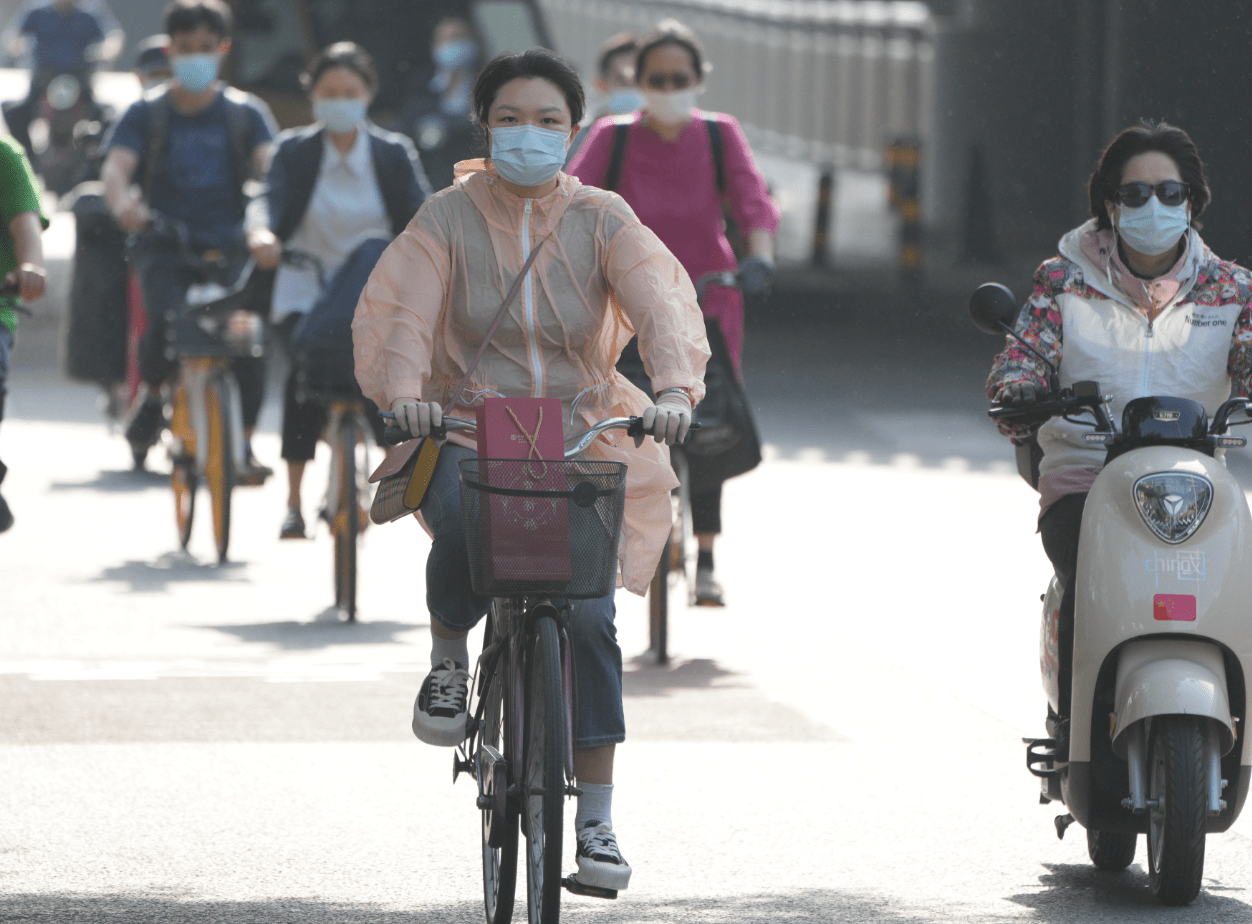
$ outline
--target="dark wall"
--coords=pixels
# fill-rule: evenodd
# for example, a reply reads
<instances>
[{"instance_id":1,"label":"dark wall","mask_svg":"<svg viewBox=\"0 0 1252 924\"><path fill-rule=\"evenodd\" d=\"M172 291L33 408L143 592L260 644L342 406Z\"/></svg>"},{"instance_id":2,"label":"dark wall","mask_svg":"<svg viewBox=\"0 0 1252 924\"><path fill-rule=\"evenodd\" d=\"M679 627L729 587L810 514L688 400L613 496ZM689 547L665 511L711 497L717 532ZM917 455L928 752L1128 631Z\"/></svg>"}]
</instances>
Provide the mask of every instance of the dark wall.
<instances>
[{"instance_id":1,"label":"dark wall","mask_svg":"<svg viewBox=\"0 0 1252 924\"><path fill-rule=\"evenodd\" d=\"M1214 200L1202 219L1204 240L1220 255L1248 265L1252 255L1252 15L1247 0L1205 0L1204 4L1177 0L1125 0L1117 6L1121 17L1117 45L1117 86L1108 108L1119 128L1143 118L1165 119L1185 129L1196 143L1206 166Z\"/></svg>"},{"instance_id":2,"label":"dark wall","mask_svg":"<svg viewBox=\"0 0 1252 924\"><path fill-rule=\"evenodd\" d=\"M1243 0L1007 0L968 0L963 16L942 21L936 41L934 127L926 190L930 222L955 258L970 249L968 216L991 226L981 253L1048 255L1061 234L1088 218L1084 187L1102 149L1120 129L1142 118L1165 118L1190 131L1209 167L1215 202L1205 217L1205 238L1221 256L1244 260L1252 253L1252 81L1252 11ZM971 150L978 149L982 162L978 189L970 186Z\"/></svg>"}]
</instances>

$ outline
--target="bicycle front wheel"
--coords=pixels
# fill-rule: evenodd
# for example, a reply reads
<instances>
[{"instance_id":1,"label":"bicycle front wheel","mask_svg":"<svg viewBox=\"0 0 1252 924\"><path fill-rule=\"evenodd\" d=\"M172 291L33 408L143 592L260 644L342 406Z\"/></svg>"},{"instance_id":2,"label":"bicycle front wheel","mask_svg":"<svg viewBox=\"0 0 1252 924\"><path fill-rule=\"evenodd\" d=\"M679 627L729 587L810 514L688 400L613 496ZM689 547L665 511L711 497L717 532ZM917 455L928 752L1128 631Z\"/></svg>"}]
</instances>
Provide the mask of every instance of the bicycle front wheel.
<instances>
[{"instance_id":1,"label":"bicycle front wheel","mask_svg":"<svg viewBox=\"0 0 1252 924\"><path fill-rule=\"evenodd\" d=\"M564 751L566 733L559 635L555 619L545 616L537 620L527 663L524 779L527 849L527 884L529 924L558 924L560 911L563 810L565 794Z\"/></svg>"},{"instance_id":2,"label":"bicycle front wheel","mask_svg":"<svg viewBox=\"0 0 1252 924\"><path fill-rule=\"evenodd\" d=\"M335 586L336 606L352 621L356 618L357 550L360 527L357 461L357 447L363 436L355 419L345 416L338 425L332 446L335 507L330 517L335 548Z\"/></svg>"},{"instance_id":3,"label":"bicycle front wheel","mask_svg":"<svg viewBox=\"0 0 1252 924\"><path fill-rule=\"evenodd\" d=\"M210 496L213 527L219 563L226 561L230 537L231 515L231 497L234 485L233 429L231 425L233 407L231 403L233 392L225 378L226 372L215 375L206 383L204 396L206 428L205 478Z\"/></svg>"},{"instance_id":4,"label":"bicycle front wheel","mask_svg":"<svg viewBox=\"0 0 1252 924\"><path fill-rule=\"evenodd\" d=\"M480 795L488 800L482 811L482 847L485 915L487 924L510 924L514 905L517 872L518 816L516 801L508 797L509 776L506 756L511 750L505 743L504 719L507 709L505 696L507 651L498 657L483 697L483 722L478 741L476 766ZM490 645L495 633L487 626L484 648Z\"/></svg>"},{"instance_id":5,"label":"bicycle front wheel","mask_svg":"<svg viewBox=\"0 0 1252 924\"><path fill-rule=\"evenodd\" d=\"M681 448L671 449L671 459L674 471L680 484L672 493L673 522L670 545L670 570L671 582L675 583L680 577L685 585L687 605L694 603L695 572L697 553L692 517L691 490L688 458Z\"/></svg>"}]
</instances>

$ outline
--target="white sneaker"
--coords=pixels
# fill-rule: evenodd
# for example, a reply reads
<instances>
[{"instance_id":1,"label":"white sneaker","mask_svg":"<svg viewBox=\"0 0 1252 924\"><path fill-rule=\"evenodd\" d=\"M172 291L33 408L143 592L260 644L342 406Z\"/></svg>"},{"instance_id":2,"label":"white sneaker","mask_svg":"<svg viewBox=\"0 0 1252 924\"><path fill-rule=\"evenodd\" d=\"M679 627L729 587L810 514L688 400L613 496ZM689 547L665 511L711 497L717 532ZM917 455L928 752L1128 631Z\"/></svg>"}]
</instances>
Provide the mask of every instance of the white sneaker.
<instances>
[{"instance_id":1,"label":"white sneaker","mask_svg":"<svg viewBox=\"0 0 1252 924\"><path fill-rule=\"evenodd\" d=\"M577 870L576 877L580 884L602 889L619 890L627 888L632 870L621 854L611 825L592 820L585 823L576 833L577 846L576 853Z\"/></svg>"},{"instance_id":2,"label":"white sneaker","mask_svg":"<svg viewBox=\"0 0 1252 924\"><path fill-rule=\"evenodd\" d=\"M466 737L469 676L467 670L458 667L452 659L445 659L442 667L432 669L423 683L415 702L412 729L418 739L430 745L453 747L461 743Z\"/></svg>"}]
</instances>

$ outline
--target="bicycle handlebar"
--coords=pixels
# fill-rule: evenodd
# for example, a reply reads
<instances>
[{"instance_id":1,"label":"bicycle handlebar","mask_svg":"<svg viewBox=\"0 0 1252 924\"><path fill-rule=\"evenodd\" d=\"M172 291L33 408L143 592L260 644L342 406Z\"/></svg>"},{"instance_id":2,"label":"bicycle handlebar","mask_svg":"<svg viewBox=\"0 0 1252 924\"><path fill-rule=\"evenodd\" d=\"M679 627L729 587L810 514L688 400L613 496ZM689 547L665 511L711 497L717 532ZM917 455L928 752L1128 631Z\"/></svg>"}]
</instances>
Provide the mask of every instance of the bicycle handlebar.
<instances>
[{"instance_id":1,"label":"bicycle handlebar","mask_svg":"<svg viewBox=\"0 0 1252 924\"><path fill-rule=\"evenodd\" d=\"M728 270L723 270L703 274L694 281L698 302L702 304L705 290L709 284L719 285L728 288L739 288L738 276L736 272Z\"/></svg>"},{"instance_id":2,"label":"bicycle handlebar","mask_svg":"<svg viewBox=\"0 0 1252 924\"><path fill-rule=\"evenodd\" d=\"M631 437L650 435L643 429L642 416L611 418L600 422L589 429L564 441L567 446L574 442L573 448L566 448L564 454L567 460L573 459L584 453L598 437L609 430L622 429ZM444 439L449 431L477 432L476 422L445 416L442 426L434 430L431 435L437 439ZM416 438L405 429L392 425L385 428L384 439L390 446ZM385 419L395 421L394 413L379 410L379 415ZM693 422L690 426L691 430L700 429L699 422Z\"/></svg>"},{"instance_id":3,"label":"bicycle handlebar","mask_svg":"<svg viewBox=\"0 0 1252 924\"><path fill-rule=\"evenodd\" d=\"M289 245L283 245L281 252L281 261L298 269L309 269L313 270L317 278L319 289L325 289L325 268L323 262L312 253Z\"/></svg>"}]
</instances>

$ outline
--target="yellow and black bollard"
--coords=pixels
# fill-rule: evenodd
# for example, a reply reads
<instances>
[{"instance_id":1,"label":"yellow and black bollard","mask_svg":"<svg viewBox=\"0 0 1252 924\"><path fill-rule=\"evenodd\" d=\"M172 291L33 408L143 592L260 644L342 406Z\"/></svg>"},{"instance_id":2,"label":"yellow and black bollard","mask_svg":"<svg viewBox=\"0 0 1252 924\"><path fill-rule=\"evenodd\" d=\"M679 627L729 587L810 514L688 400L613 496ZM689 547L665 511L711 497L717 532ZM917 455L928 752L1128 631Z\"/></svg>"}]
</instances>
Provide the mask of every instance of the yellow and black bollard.
<instances>
[{"instance_id":1,"label":"yellow and black bollard","mask_svg":"<svg viewBox=\"0 0 1252 924\"><path fill-rule=\"evenodd\" d=\"M922 253L922 234L920 204L920 167L921 145L916 139L898 139L887 146L886 157L889 173L889 205L899 212L902 221L900 238L899 263L902 276L908 282L920 282Z\"/></svg>"},{"instance_id":2,"label":"yellow and black bollard","mask_svg":"<svg viewBox=\"0 0 1252 924\"><path fill-rule=\"evenodd\" d=\"M829 240L831 217L833 203L834 171L832 167L824 167L819 178L812 252L812 265L825 268L829 263Z\"/></svg>"}]
</instances>

